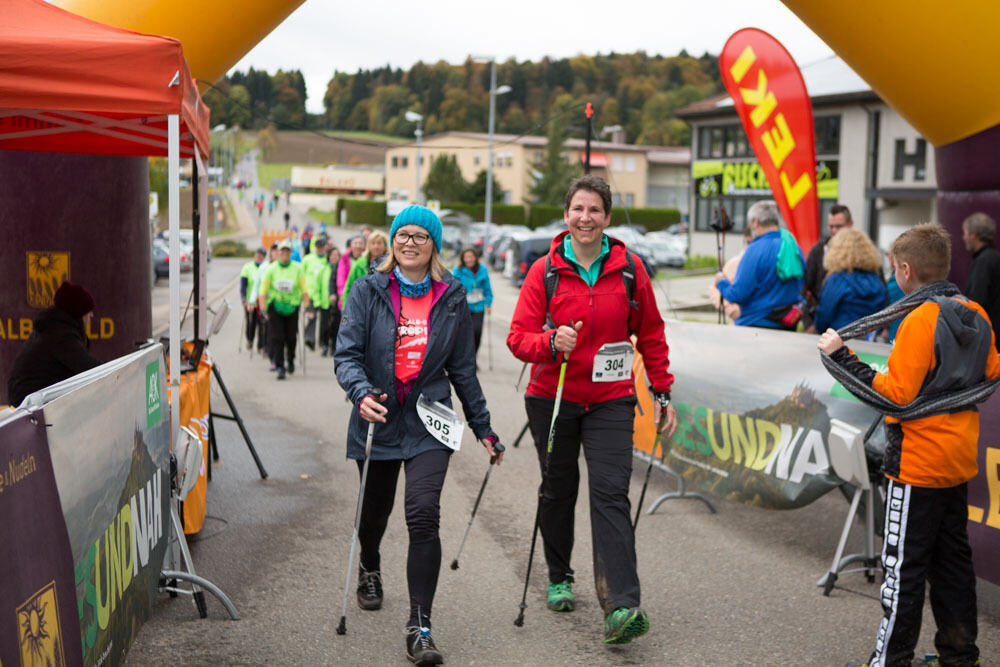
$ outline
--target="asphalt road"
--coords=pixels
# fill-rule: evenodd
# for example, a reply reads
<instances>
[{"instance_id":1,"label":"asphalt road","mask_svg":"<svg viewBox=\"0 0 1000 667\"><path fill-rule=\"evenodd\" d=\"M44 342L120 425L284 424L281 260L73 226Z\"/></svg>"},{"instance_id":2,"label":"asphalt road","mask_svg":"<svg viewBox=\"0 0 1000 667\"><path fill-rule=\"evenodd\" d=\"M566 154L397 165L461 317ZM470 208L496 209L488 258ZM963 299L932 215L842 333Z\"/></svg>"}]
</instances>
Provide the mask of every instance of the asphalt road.
<instances>
[{"instance_id":1,"label":"asphalt road","mask_svg":"<svg viewBox=\"0 0 1000 667\"><path fill-rule=\"evenodd\" d=\"M449 665L837 665L869 655L880 615L876 586L859 574L844 574L829 598L814 583L828 569L848 505L836 491L797 511L768 511L717 499L718 515L696 500L671 500L638 524L637 545L643 604L651 619L651 633L629 645L610 648L601 642L602 618L593 589L588 504L583 492L577 507L576 583L577 611L558 614L545 609L545 572L540 548L535 557L524 627L514 627L527 564L539 474L535 457L526 440L518 449L511 447L524 422L523 398L515 386L522 366L506 350L504 338L517 291L499 280L495 313L480 352L481 379L496 429L508 447L507 459L491 477L457 569L450 569L488 462L483 449L467 434L461 451L453 456L442 498L443 561L433 616L435 638ZM216 420L221 459L213 466L205 528L189 540L197 572L226 591L243 618L232 622L220 603L208 595L209 618L201 620L189 598L160 596L129 655L127 664L244 665L406 665L402 632L408 615L405 577L406 531L402 508L402 483L382 548L386 603L378 612L362 612L353 601L353 573L345 636L337 635L358 485L357 467L345 459L344 432L351 408L333 377L333 361L311 352L286 382L276 382L263 359L238 352L239 317L230 317L209 348L270 476L262 481L235 424ZM1000 665L1000 626L995 612L980 617L980 643L984 665ZM654 470L646 503L675 487L664 474ZM927 608L918 653L932 650L934 623ZM631 497L637 501L645 466L635 464ZM220 391L213 386L213 410L228 411ZM239 303L234 282L225 293L231 303ZM855 530L849 549L857 551L861 539ZM701 287L673 287L679 292L700 292ZM214 258L212 271L227 266Z\"/></svg>"}]
</instances>

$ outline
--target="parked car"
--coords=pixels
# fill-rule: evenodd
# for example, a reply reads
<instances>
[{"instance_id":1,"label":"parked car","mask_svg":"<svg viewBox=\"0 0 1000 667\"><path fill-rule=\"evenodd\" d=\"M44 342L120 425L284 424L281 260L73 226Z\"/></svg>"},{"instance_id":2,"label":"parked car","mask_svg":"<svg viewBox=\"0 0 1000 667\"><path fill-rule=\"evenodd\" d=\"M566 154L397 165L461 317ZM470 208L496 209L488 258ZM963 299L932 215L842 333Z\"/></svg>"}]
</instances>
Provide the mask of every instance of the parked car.
<instances>
[{"instance_id":1,"label":"parked car","mask_svg":"<svg viewBox=\"0 0 1000 667\"><path fill-rule=\"evenodd\" d=\"M627 225L617 225L619 226L608 227L605 231L608 235L625 243L626 247L641 259L650 277L654 277L658 266L659 266L650 248L647 247L646 236L635 229Z\"/></svg>"},{"instance_id":2,"label":"parked car","mask_svg":"<svg viewBox=\"0 0 1000 667\"><path fill-rule=\"evenodd\" d=\"M660 237L655 237L651 234L647 234L644 239L643 243L643 247L649 250L654 263L657 267L683 268L686 262L686 255L682 250L678 248L676 242Z\"/></svg>"},{"instance_id":3,"label":"parked car","mask_svg":"<svg viewBox=\"0 0 1000 667\"><path fill-rule=\"evenodd\" d=\"M671 231L672 228L677 227L677 224L666 230L651 232L645 236L648 239L655 239L660 240L667 244L671 249L686 256L688 252L689 238L687 232Z\"/></svg>"},{"instance_id":4,"label":"parked car","mask_svg":"<svg viewBox=\"0 0 1000 667\"><path fill-rule=\"evenodd\" d=\"M167 242L155 237L152 244L152 259L155 278L169 277L169 246ZM182 245L180 260L180 272L189 272L193 270L193 259L191 253L184 250Z\"/></svg>"},{"instance_id":5,"label":"parked car","mask_svg":"<svg viewBox=\"0 0 1000 667\"><path fill-rule=\"evenodd\" d=\"M532 232L516 234L511 237L511 242L503 273L517 286L523 284L527 271L536 260L546 255L556 234L553 230L536 230Z\"/></svg>"},{"instance_id":6,"label":"parked car","mask_svg":"<svg viewBox=\"0 0 1000 667\"><path fill-rule=\"evenodd\" d=\"M193 262L194 244L193 230L189 228L183 228L179 230L179 237L182 251L190 257ZM169 243L169 230L163 230L156 235L156 239ZM210 241L207 246L208 247L206 260L211 261L212 255ZM200 234L206 233L203 229Z\"/></svg>"},{"instance_id":7,"label":"parked car","mask_svg":"<svg viewBox=\"0 0 1000 667\"><path fill-rule=\"evenodd\" d=\"M511 241L510 240L513 235L518 234L530 233L531 229L523 225L499 225L493 234L492 232L484 246L483 259L490 266L497 270L503 270L504 265Z\"/></svg>"}]
</instances>

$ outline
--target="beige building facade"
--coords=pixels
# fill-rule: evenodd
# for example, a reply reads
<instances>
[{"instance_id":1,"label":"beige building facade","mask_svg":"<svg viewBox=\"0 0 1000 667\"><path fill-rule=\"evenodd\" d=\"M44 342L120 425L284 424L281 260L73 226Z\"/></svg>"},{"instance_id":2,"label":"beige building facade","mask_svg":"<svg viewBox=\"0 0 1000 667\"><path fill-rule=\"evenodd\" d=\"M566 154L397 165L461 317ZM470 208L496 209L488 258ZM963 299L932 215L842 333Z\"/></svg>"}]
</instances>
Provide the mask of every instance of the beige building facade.
<instances>
[{"instance_id":1,"label":"beige building facade","mask_svg":"<svg viewBox=\"0 0 1000 667\"><path fill-rule=\"evenodd\" d=\"M634 208L659 207L677 207L686 212L690 179L690 152L688 148L640 146L613 142L591 141L591 173L605 179L611 186L615 205ZM493 143L494 177L502 193L502 203L519 204L531 201L530 191L537 174L537 166L545 159L546 137L495 134ZM487 169L489 158L489 136L484 133L448 132L424 138L420 148L419 180L425 182L431 163L441 155L454 155L465 180L472 182L480 171ZM416 143L387 149L385 168L385 195L387 200L414 201L418 181L418 160ZM568 139L564 145L564 157L584 171L585 143L579 139Z\"/></svg>"}]
</instances>

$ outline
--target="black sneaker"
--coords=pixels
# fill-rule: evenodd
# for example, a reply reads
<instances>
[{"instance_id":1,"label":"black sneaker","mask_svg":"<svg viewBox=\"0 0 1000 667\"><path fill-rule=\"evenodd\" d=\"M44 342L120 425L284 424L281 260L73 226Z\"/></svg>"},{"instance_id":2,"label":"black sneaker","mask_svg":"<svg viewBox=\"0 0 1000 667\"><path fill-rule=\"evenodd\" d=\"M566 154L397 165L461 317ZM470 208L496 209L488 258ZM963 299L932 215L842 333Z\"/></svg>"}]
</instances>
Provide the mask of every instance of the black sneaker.
<instances>
[{"instance_id":1,"label":"black sneaker","mask_svg":"<svg viewBox=\"0 0 1000 667\"><path fill-rule=\"evenodd\" d=\"M406 641L407 659L419 666L443 665L443 656L436 647L432 638L430 628L411 626L407 628Z\"/></svg>"},{"instance_id":2,"label":"black sneaker","mask_svg":"<svg viewBox=\"0 0 1000 667\"><path fill-rule=\"evenodd\" d=\"M357 599L360 608L364 610L377 610L381 608L383 600L383 592L380 571L367 571L361 568L359 574L357 593Z\"/></svg>"},{"instance_id":3,"label":"black sneaker","mask_svg":"<svg viewBox=\"0 0 1000 667\"><path fill-rule=\"evenodd\" d=\"M286 372L285 368L281 367L277 367L277 380L284 380L286 377Z\"/></svg>"},{"instance_id":4,"label":"black sneaker","mask_svg":"<svg viewBox=\"0 0 1000 667\"><path fill-rule=\"evenodd\" d=\"M290 360L288 362L288 373L290 374L294 374L295 368L295 366L294 361Z\"/></svg>"}]
</instances>

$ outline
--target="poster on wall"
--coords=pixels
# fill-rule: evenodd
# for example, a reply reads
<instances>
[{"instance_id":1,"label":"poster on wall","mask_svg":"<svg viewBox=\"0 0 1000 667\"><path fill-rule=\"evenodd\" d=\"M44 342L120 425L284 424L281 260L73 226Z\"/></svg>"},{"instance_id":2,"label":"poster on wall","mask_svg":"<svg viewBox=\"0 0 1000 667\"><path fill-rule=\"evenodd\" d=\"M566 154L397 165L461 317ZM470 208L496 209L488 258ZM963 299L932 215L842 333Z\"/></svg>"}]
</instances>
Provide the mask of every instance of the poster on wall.
<instances>
[{"instance_id":1,"label":"poster on wall","mask_svg":"<svg viewBox=\"0 0 1000 667\"><path fill-rule=\"evenodd\" d=\"M71 550L54 477L46 434L44 415L21 412L0 423L0 522L4 536L0 543L0 665L74 665L81 663L81 649Z\"/></svg>"},{"instance_id":2,"label":"poster on wall","mask_svg":"<svg viewBox=\"0 0 1000 667\"><path fill-rule=\"evenodd\" d=\"M144 620L149 617L169 536L169 421L162 345L155 345L88 372L86 383L43 403L53 467L72 553L83 662L87 665L121 662ZM57 384L50 393L60 393Z\"/></svg>"},{"instance_id":3,"label":"poster on wall","mask_svg":"<svg viewBox=\"0 0 1000 667\"><path fill-rule=\"evenodd\" d=\"M750 144L760 163L786 224L806 254L819 238L818 190L815 173L815 129L810 99L799 69L786 49L768 33L754 28L745 28L734 33L727 41L720 55L719 65L723 83L732 98Z\"/></svg>"}]
</instances>

